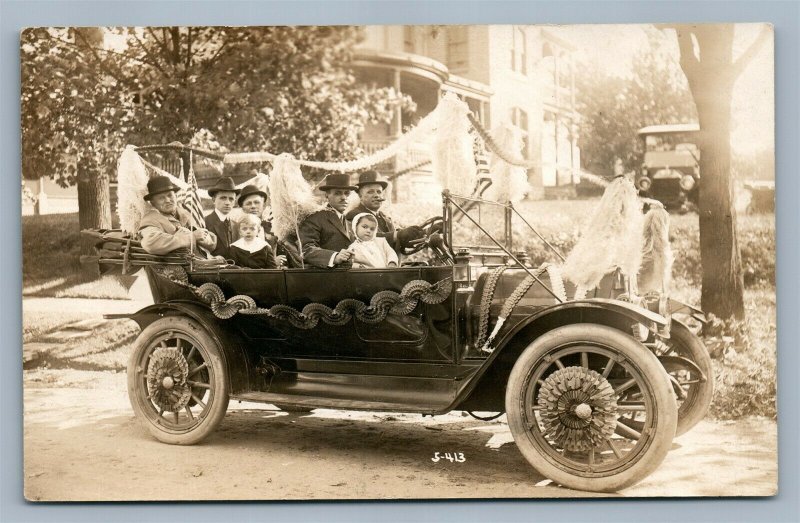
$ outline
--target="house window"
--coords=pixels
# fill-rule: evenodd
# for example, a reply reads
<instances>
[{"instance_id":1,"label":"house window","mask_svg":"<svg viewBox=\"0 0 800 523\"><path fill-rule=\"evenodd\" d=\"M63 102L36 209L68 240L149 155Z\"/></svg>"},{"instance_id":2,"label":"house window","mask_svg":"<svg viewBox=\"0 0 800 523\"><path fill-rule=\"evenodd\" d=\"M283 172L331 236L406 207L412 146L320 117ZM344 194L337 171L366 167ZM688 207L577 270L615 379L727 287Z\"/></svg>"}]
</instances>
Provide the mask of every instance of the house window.
<instances>
[{"instance_id":1,"label":"house window","mask_svg":"<svg viewBox=\"0 0 800 523\"><path fill-rule=\"evenodd\" d=\"M511 123L519 130L522 140L523 145L522 150L522 154L525 159L529 159L529 125L527 112L517 107L511 108Z\"/></svg>"},{"instance_id":2,"label":"house window","mask_svg":"<svg viewBox=\"0 0 800 523\"><path fill-rule=\"evenodd\" d=\"M527 75L527 40L524 28L519 26L512 26L512 33L511 66L511 70Z\"/></svg>"},{"instance_id":3,"label":"house window","mask_svg":"<svg viewBox=\"0 0 800 523\"><path fill-rule=\"evenodd\" d=\"M450 70L456 72L464 72L468 67L468 26L452 26L447 28L448 32L447 59L447 65Z\"/></svg>"}]
</instances>

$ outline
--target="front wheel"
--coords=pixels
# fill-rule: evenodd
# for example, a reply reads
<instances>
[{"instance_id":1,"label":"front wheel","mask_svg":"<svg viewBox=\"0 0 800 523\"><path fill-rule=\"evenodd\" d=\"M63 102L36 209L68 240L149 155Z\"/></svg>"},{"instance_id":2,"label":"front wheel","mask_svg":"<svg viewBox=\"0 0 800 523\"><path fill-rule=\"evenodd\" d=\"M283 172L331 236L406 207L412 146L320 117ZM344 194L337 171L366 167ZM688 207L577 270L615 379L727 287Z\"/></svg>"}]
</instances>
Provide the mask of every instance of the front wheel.
<instances>
[{"instance_id":1,"label":"front wheel","mask_svg":"<svg viewBox=\"0 0 800 523\"><path fill-rule=\"evenodd\" d=\"M591 324L577 324L558 328L539 337L524 350L511 371L506 392L506 409L510 430L518 448L535 469L554 481L566 487L580 490L606 492L620 490L636 483L654 471L669 451L677 423L677 408L668 378L656 357L633 338L613 328ZM625 413L636 412L642 425L638 431L627 425Z\"/></svg>"},{"instance_id":2,"label":"front wheel","mask_svg":"<svg viewBox=\"0 0 800 523\"><path fill-rule=\"evenodd\" d=\"M221 349L216 342L199 323L189 318L178 316L170 316L155 321L143 330L136 340L128 366L128 390L130 402L137 417L157 440L170 444L189 445L199 442L210 434L219 424L225 415L229 399L228 379Z\"/></svg>"}]
</instances>

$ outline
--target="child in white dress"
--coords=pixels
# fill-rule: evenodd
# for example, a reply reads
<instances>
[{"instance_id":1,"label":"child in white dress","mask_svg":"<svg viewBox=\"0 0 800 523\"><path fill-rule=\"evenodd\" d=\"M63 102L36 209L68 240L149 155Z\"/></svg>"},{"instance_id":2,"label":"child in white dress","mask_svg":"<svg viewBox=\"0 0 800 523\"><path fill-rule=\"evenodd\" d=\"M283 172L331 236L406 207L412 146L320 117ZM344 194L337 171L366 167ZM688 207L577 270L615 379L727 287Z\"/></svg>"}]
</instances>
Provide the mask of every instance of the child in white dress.
<instances>
[{"instance_id":1,"label":"child in white dress","mask_svg":"<svg viewBox=\"0 0 800 523\"><path fill-rule=\"evenodd\" d=\"M353 268L374 268L397 267L399 262L397 254L389 245L385 238L376 236L378 225L377 219L371 213L359 213L352 219L352 228L356 239L347 249L354 253L353 262Z\"/></svg>"}]
</instances>

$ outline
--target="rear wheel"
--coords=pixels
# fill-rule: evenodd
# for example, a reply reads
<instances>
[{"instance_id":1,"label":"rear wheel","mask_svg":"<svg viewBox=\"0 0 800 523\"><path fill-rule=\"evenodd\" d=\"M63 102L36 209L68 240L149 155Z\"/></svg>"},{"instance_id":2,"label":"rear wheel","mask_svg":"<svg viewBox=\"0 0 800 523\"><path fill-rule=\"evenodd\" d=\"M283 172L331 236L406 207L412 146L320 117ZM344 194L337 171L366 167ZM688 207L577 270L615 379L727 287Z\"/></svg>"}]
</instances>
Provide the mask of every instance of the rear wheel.
<instances>
[{"instance_id":1,"label":"rear wheel","mask_svg":"<svg viewBox=\"0 0 800 523\"><path fill-rule=\"evenodd\" d=\"M506 394L506 410L510 429L519 449L532 466L549 478L566 487L589 491L615 491L633 485L654 471L669 451L677 423L677 408L668 379L656 357L633 338L613 328L591 324L578 324L558 328L536 339L520 356L509 377ZM642 422L641 431L626 425L624 414L637 411Z\"/></svg>"},{"instance_id":2,"label":"rear wheel","mask_svg":"<svg viewBox=\"0 0 800 523\"><path fill-rule=\"evenodd\" d=\"M128 389L130 402L137 417L156 439L165 443L185 445L197 443L209 435L219 424L226 413L229 397L229 385L221 349L216 342L199 323L189 318L178 316L171 316L157 320L143 330L137 339L128 366Z\"/></svg>"}]
</instances>

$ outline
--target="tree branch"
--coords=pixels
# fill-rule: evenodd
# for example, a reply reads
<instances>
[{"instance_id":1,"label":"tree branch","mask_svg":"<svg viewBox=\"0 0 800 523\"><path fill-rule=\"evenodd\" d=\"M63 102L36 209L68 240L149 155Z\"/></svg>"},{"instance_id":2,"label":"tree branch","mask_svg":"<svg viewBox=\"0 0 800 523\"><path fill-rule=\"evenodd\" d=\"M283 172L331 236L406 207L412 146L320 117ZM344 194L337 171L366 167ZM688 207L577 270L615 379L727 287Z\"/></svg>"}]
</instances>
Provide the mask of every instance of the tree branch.
<instances>
[{"instance_id":1,"label":"tree branch","mask_svg":"<svg viewBox=\"0 0 800 523\"><path fill-rule=\"evenodd\" d=\"M157 57L153 56L150 51L133 31L133 36L140 48L144 51L146 56L150 58L150 64L154 67L166 78L170 77L164 69L159 65ZM158 39L153 34L153 37L158 43Z\"/></svg>"},{"instance_id":2,"label":"tree branch","mask_svg":"<svg viewBox=\"0 0 800 523\"><path fill-rule=\"evenodd\" d=\"M753 42L737 60L733 63L732 74L734 79L736 79L753 59L772 33L768 25L764 24L756 39Z\"/></svg>"}]
</instances>

